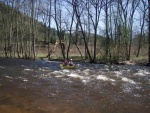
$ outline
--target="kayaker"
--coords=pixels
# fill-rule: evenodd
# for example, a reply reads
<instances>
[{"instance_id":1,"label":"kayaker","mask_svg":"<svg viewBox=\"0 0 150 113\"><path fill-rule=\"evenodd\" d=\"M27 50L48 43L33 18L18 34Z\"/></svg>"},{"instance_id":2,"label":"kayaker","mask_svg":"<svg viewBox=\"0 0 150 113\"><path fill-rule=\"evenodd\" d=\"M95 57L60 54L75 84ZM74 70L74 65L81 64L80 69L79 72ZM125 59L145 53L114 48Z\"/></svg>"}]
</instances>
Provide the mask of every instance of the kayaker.
<instances>
[{"instance_id":1,"label":"kayaker","mask_svg":"<svg viewBox=\"0 0 150 113\"><path fill-rule=\"evenodd\" d=\"M75 65L74 64L72 60L73 59L70 59L69 64L71 66Z\"/></svg>"},{"instance_id":2,"label":"kayaker","mask_svg":"<svg viewBox=\"0 0 150 113\"><path fill-rule=\"evenodd\" d=\"M63 64L63 66L67 66L68 61L66 60L68 59L64 59Z\"/></svg>"}]
</instances>

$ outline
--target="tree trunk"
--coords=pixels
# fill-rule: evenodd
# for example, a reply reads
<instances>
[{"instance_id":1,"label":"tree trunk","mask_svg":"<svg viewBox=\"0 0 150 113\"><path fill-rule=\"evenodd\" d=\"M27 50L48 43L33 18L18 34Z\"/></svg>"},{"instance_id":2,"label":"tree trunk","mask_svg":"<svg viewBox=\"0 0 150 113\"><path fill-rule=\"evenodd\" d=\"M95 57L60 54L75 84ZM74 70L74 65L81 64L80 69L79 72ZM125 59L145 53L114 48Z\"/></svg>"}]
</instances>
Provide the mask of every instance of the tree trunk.
<instances>
[{"instance_id":1,"label":"tree trunk","mask_svg":"<svg viewBox=\"0 0 150 113\"><path fill-rule=\"evenodd\" d=\"M31 21L31 27L32 31L31 29L32 33L31 31L32 36L31 34L32 38L32 48L33 58L35 61L35 36L34 32L35 34L34 23L34 0L32 0L32 4L31 15L32 20Z\"/></svg>"},{"instance_id":2,"label":"tree trunk","mask_svg":"<svg viewBox=\"0 0 150 113\"><path fill-rule=\"evenodd\" d=\"M108 21L108 1L106 0L105 14L107 15L105 15L106 17L105 23L106 21L105 25L106 23L106 43L105 54L106 60L108 58L109 48L109 37L108 28L109 28L108 24L109 26Z\"/></svg>"},{"instance_id":3,"label":"tree trunk","mask_svg":"<svg viewBox=\"0 0 150 113\"><path fill-rule=\"evenodd\" d=\"M73 13L72 11L73 14L71 18L71 23L69 31L69 43L67 50L67 60L69 57L69 51L70 47L71 43L70 45L71 39L70 38L72 38L72 29L74 18L75 13L73 9Z\"/></svg>"},{"instance_id":4,"label":"tree trunk","mask_svg":"<svg viewBox=\"0 0 150 113\"><path fill-rule=\"evenodd\" d=\"M148 25L149 23L148 28L148 64L150 67L150 0L148 0L148 13L149 11L148 18L149 16L148 22L149 20Z\"/></svg>"},{"instance_id":5,"label":"tree trunk","mask_svg":"<svg viewBox=\"0 0 150 113\"><path fill-rule=\"evenodd\" d=\"M78 21L80 26L83 37L84 41L85 47L87 51L88 56L90 60L90 62L93 62L90 52L88 46L86 39L86 36L84 30L83 32L83 27L81 23L80 16L78 13L76 8L77 8L75 5L75 11L77 18Z\"/></svg>"},{"instance_id":6,"label":"tree trunk","mask_svg":"<svg viewBox=\"0 0 150 113\"><path fill-rule=\"evenodd\" d=\"M141 43L143 35L143 31L144 27L145 19L146 12L144 12L142 22L141 31L140 32L140 36L138 42L138 47L136 57L139 57L139 55L141 48Z\"/></svg>"},{"instance_id":7,"label":"tree trunk","mask_svg":"<svg viewBox=\"0 0 150 113\"><path fill-rule=\"evenodd\" d=\"M50 54L50 42L51 30L51 5L52 7L51 2L53 0L50 0L49 3L50 3L49 6L49 24L48 37L48 60L52 59L50 57L51 52Z\"/></svg>"},{"instance_id":8,"label":"tree trunk","mask_svg":"<svg viewBox=\"0 0 150 113\"><path fill-rule=\"evenodd\" d=\"M57 19L58 19L57 16L57 0L54 0L54 11L55 13L54 18L57 30L57 34L58 36L61 49L61 52L64 59L65 59L65 54L64 47L62 43L62 42L64 38L64 37L61 24L62 20L61 22L61 14L62 16L61 12L62 13L60 8L59 10L59 20L60 18L59 23Z\"/></svg>"}]
</instances>

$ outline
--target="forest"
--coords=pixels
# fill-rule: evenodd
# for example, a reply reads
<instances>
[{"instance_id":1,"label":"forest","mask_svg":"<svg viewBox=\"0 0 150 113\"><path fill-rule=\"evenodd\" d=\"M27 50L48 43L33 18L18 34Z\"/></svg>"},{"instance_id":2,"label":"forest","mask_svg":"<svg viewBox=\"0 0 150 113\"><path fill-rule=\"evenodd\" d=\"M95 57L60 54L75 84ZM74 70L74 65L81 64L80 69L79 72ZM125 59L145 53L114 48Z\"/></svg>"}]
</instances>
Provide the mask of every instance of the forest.
<instances>
[{"instance_id":1,"label":"forest","mask_svg":"<svg viewBox=\"0 0 150 113\"><path fill-rule=\"evenodd\" d=\"M121 61L126 61L137 60L145 63L150 66L150 23L149 25L150 17L150 0L1 0L0 3L0 57L9 58L7 57L14 58L36 59L40 58L43 59L45 58L49 60L58 59L72 58L78 60L88 61L92 63L99 62L111 62L115 63Z\"/></svg>"}]
</instances>

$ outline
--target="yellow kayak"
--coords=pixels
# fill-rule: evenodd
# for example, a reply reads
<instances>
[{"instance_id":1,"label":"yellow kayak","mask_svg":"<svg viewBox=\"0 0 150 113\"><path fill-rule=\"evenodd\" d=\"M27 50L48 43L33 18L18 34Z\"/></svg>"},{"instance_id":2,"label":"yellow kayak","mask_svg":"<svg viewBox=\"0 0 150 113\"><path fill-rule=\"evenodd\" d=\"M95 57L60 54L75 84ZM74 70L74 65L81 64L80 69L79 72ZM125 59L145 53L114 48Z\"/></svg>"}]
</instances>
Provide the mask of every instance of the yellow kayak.
<instances>
[{"instance_id":1,"label":"yellow kayak","mask_svg":"<svg viewBox=\"0 0 150 113\"><path fill-rule=\"evenodd\" d=\"M75 69L76 66L75 65L71 66L67 65L68 66L63 66L63 64L60 64L60 67L63 69Z\"/></svg>"}]
</instances>

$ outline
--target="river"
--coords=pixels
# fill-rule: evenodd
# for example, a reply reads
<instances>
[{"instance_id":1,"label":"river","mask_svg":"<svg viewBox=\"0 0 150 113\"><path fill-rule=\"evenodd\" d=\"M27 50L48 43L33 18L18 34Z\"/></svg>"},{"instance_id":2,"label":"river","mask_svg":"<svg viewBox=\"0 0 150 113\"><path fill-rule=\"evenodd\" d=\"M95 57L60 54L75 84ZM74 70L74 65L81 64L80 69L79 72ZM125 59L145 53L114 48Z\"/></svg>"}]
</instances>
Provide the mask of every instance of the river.
<instances>
[{"instance_id":1,"label":"river","mask_svg":"<svg viewBox=\"0 0 150 113\"><path fill-rule=\"evenodd\" d=\"M150 67L142 66L116 65L94 64L75 62L77 68L68 70L66 69L61 69L59 65L62 62L54 61L31 60L17 59L0 59L0 113L150 113Z\"/></svg>"}]
</instances>

